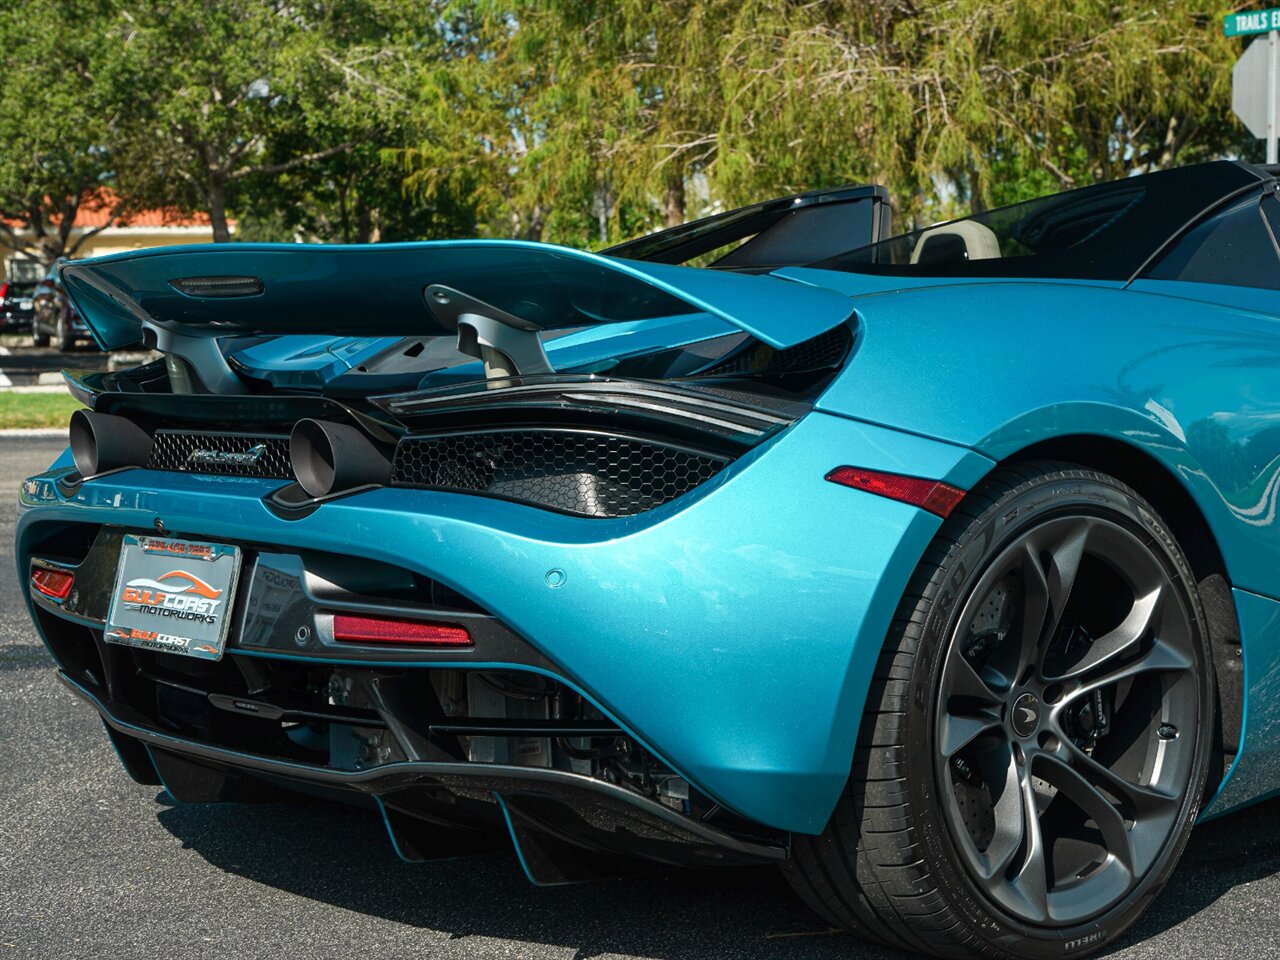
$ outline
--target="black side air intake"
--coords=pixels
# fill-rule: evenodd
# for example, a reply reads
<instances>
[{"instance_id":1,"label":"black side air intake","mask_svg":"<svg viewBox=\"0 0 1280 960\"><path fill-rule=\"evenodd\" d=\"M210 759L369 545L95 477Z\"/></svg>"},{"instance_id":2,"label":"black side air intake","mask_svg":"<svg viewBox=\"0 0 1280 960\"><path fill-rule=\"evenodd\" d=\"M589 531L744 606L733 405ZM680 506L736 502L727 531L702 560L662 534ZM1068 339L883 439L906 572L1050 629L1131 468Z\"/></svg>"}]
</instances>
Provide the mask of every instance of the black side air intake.
<instances>
[{"instance_id":1,"label":"black side air intake","mask_svg":"<svg viewBox=\"0 0 1280 960\"><path fill-rule=\"evenodd\" d=\"M387 483L391 475L391 460L359 429L352 426L304 418L296 423L290 436L289 449L292 468L297 481L311 497L321 497L362 485Z\"/></svg>"},{"instance_id":2,"label":"black side air intake","mask_svg":"<svg viewBox=\"0 0 1280 960\"><path fill-rule=\"evenodd\" d=\"M69 436L74 462L81 476L88 477L124 467L146 465L150 456L153 443L152 437L135 423L123 417L77 409L70 419Z\"/></svg>"}]
</instances>

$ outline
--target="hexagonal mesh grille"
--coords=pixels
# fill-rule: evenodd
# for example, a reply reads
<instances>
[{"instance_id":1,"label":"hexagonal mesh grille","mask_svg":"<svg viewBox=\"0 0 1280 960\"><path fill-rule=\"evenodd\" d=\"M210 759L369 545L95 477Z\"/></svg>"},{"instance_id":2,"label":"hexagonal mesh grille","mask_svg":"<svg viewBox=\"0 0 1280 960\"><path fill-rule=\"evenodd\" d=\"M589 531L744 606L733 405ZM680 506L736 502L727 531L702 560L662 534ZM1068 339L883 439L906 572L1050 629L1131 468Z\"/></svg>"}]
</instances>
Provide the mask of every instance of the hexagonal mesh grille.
<instances>
[{"instance_id":1,"label":"hexagonal mesh grille","mask_svg":"<svg viewBox=\"0 0 1280 960\"><path fill-rule=\"evenodd\" d=\"M765 373L786 373L824 369L835 366L844 356L848 348L849 334L843 326L837 328L790 348L778 350L763 343L759 343L702 372L699 376L708 376Z\"/></svg>"},{"instance_id":2,"label":"hexagonal mesh grille","mask_svg":"<svg viewBox=\"0 0 1280 960\"><path fill-rule=\"evenodd\" d=\"M394 459L392 481L395 485L438 488L489 494L588 517L619 517L637 514L668 502L711 478L726 462L722 459L635 439L587 432L530 430L404 438L398 445Z\"/></svg>"},{"instance_id":3,"label":"hexagonal mesh grille","mask_svg":"<svg viewBox=\"0 0 1280 960\"><path fill-rule=\"evenodd\" d=\"M152 469L235 476L288 479L293 477L289 456L289 442L287 437L209 433L198 433L160 430L155 433L152 451L147 466ZM199 453L193 461L192 453Z\"/></svg>"}]
</instances>

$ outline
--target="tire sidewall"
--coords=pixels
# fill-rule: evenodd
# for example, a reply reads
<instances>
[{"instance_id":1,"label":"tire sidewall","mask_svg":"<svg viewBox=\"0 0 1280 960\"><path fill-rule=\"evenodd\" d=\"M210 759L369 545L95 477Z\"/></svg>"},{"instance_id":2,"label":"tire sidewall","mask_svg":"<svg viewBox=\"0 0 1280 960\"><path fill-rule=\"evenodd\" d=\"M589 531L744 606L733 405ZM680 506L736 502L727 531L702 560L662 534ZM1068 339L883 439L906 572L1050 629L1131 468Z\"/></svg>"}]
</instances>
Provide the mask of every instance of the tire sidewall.
<instances>
[{"instance_id":1,"label":"tire sidewall","mask_svg":"<svg viewBox=\"0 0 1280 960\"><path fill-rule=\"evenodd\" d=\"M71 325L69 317L64 313L57 319L55 330L55 344L57 349L61 352L68 352L73 348L75 340L71 332Z\"/></svg>"},{"instance_id":2,"label":"tire sidewall","mask_svg":"<svg viewBox=\"0 0 1280 960\"><path fill-rule=\"evenodd\" d=\"M997 502L976 519L953 517L959 524L968 524L942 562L924 597L927 607L912 675L907 716L907 780L912 810L922 812L915 824L927 863L954 909L975 934L997 951L1010 951L1021 957L1063 957L1096 950L1116 937L1136 920L1170 875L1184 847L1199 810L1213 739L1214 690L1204 617L1187 563L1175 542L1148 505L1127 488L1094 475L1068 476L1059 471ZM1074 512L1102 516L1141 534L1154 554L1167 566L1179 600L1185 605L1194 632L1200 695L1198 741L1188 789L1171 840L1143 881L1118 904L1086 923L1064 928L1035 928L1005 914L982 894L966 871L947 830L934 763L933 748L940 674L958 618L989 561L1026 530L1055 516Z\"/></svg>"}]
</instances>

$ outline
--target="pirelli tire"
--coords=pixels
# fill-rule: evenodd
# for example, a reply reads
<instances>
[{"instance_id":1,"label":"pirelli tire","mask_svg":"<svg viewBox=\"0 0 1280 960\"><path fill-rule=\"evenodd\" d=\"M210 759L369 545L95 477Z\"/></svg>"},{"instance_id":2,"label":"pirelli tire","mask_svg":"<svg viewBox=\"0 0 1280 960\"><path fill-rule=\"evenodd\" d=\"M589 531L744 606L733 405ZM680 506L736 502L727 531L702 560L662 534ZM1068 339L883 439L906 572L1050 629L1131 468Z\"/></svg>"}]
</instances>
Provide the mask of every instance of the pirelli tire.
<instances>
[{"instance_id":1,"label":"pirelli tire","mask_svg":"<svg viewBox=\"0 0 1280 960\"><path fill-rule=\"evenodd\" d=\"M823 833L795 836L785 873L796 890L826 921L892 947L939 957L1055 958L1084 955L1111 943L1137 919L1168 880L1184 848L1202 802L1215 738L1215 689L1204 614L1188 562L1164 522L1140 495L1111 476L1061 463L1031 462L1001 468L970 493L945 522L912 579L887 638L866 704L849 783Z\"/></svg>"}]
</instances>

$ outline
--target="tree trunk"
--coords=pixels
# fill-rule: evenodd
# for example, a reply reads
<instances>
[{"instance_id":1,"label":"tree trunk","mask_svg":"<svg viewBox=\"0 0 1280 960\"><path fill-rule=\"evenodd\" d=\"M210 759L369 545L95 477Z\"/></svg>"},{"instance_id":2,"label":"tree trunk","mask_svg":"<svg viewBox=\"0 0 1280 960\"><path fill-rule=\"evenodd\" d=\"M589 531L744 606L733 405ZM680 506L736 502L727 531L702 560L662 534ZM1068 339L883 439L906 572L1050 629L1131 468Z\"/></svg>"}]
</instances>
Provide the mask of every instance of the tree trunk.
<instances>
[{"instance_id":1,"label":"tree trunk","mask_svg":"<svg viewBox=\"0 0 1280 960\"><path fill-rule=\"evenodd\" d=\"M375 241L372 212L368 204L363 198L358 196L356 200L356 243L365 244Z\"/></svg>"},{"instance_id":2,"label":"tree trunk","mask_svg":"<svg viewBox=\"0 0 1280 960\"><path fill-rule=\"evenodd\" d=\"M683 223L685 219L685 185L682 173L675 173L668 182L665 203L665 212L666 226L670 227L677 226Z\"/></svg>"},{"instance_id":3,"label":"tree trunk","mask_svg":"<svg viewBox=\"0 0 1280 960\"><path fill-rule=\"evenodd\" d=\"M611 185L606 182L596 184L593 195L592 212L597 219L598 241L603 245L609 241L609 222L613 204Z\"/></svg>"},{"instance_id":4,"label":"tree trunk","mask_svg":"<svg viewBox=\"0 0 1280 960\"><path fill-rule=\"evenodd\" d=\"M528 221L519 238L537 242L541 241L545 223L545 211L540 204L535 204L530 213Z\"/></svg>"},{"instance_id":5,"label":"tree trunk","mask_svg":"<svg viewBox=\"0 0 1280 960\"><path fill-rule=\"evenodd\" d=\"M215 175L211 177L206 190L207 204L213 232L213 242L218 243L229 242L231 237L226 210L226 181L220 176Z\"/></svg>"}]
</instances>

